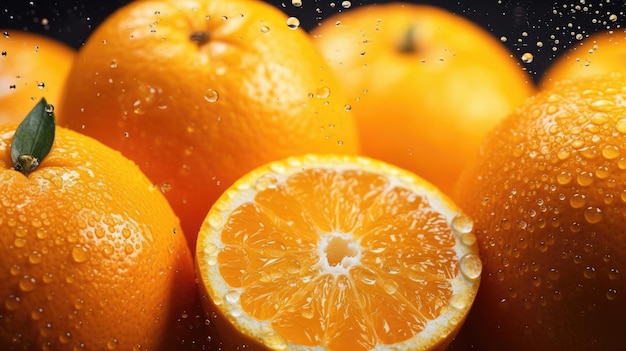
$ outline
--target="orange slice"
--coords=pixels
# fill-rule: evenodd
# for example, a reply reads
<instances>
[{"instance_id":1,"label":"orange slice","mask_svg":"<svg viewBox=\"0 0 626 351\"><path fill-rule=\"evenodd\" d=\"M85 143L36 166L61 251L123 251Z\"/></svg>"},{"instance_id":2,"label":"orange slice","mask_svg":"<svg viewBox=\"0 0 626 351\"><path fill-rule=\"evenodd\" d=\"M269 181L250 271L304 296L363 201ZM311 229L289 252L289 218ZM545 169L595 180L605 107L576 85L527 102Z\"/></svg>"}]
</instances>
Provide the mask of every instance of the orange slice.
<instances>
[{"instance_id":1,"label":"orange slice","mask_svg":"<svg viewBox=\"0 0 626 351\"><path fill-rule=\"evenodd\" d=\"M324 156L306 155L268 164L245 175L226 191L213 206L202 226L197 243L197 269L206 310L219 316L216 326L225 339L249 343L248 347L281 350L428 350L445 348L459 329L475 297L480 281L481 265L470 220L441 192L424 180L409 172L379 161L355 156Z\"/></svg>"}]
</instances>

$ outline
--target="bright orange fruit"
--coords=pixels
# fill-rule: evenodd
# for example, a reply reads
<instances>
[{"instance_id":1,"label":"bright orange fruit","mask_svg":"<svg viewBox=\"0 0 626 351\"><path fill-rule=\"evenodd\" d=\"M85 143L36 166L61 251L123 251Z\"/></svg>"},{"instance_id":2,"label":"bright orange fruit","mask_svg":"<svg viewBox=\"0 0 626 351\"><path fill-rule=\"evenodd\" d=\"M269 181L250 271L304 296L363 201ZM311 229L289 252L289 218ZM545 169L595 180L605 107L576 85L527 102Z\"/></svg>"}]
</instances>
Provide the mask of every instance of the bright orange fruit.
<instances>
[{"instance_id":1,"label":"bright orange fruit","mask_svg":"<svg viewBox=\"0 0 626 351\"><path fill-rule=\"evenodd\" d=\"M13 123L19 123L27 114L35 103L45 96L49 102L54 103L58 101L67 76L75 56L75 51L71 48L60 42L42 35L16 30L0 29L3 34L0 38L0 89L0 124Z\"/></svg>"},{"instance_id":2,"label":"bright orange fruit","mask_svg":"<svg viewBox=\"0 0 626 351\"><path fill-rule=\"evenodd\" d=\"M199 228L211 205L230 184L249 170L271 160L308 152L333 153L355 153L358 149L355 124L351 113L346 111L347 99L335 77L304 31L288 27L288 16L265 2L240 0L218 1L175 1L153 0L132 2L114 13L95 30L80 51L69 77L64 99L59 107L59 123L93 137L118 150L137 163L152 182L159 185L179 217L189 242L193 247Z\"/></svg>"},{"instance_id":3,"label":"bright orange fruit","mask_svg":"<svg viewBox=\"0 0 626 351\"><path fill-rule=\"evenodd\" d=\"M474 229L484 266L484 273L477 299L463 331L468 333L468 340L478 350L615 350L623 348L624 318L626 314L626 280L623 275L626 270L626 183L626 77L618 74L595 79L581 79L558 82L531 98L488 136L482 146L478 162L460 179L456 201L475 221Z\"/></svg>"},{"instance_id":4,"label":"bright orange fruit","mask_svg":"<svg viewBox=\"0 0 626 351\"><path fill-rule=\"evenodd\" d=\"M178 339L191 326L185 322L185 315L194 313L197 304L193 260L176 216L160 191L142 174L137 166L117 152L90 138L62 128L57 128L54 144L49 154L34 171L26 176L13 168L11 153L15 125L2 125L0 132L0 281L0 350L171 350L191 341Z\"/></svg>"},{"instance_id":5,"label":"bright orange fruit","mask_svg":"<svg viewBox=\"0 0 626 351\"><path fill-rule=\"evenodd\" d=\"M470 220L446 197L433 186L411 173L382 162L355 156L322 156L306 155L267 164L245 175L223 194L210 211L199 235L196 256L196 263L202 293L211 298L204 299L206 311L220 315L222 323L216 325L231 350L243 345L257 349L294 350L444 350L459 329L471 305L479 284L481 268Z\"/></svg>"},{"instance_id":6,"label":"bright orange fruit","mask_svg":"<svg viewBox=\"0 0 626 351\"><path fill-rule=\"evenodd\" d=\"M461 16L437 7L396 2L356 7L327 18L312 33L313 38L344 85L351 99L351 107L356 117L364 155L386 161L410 170L423 177L447 193L451 192L461 170L475 155L482 139L489 130L534 92L534 84L501 42L482 28Z\"/></svg>"},{"instance_id":7,"label":"bright orange fruit","mask_svg":"<svg viewBox=\"0 0 626 351\"><path fill-rule=\"evenodd\" d=\"M569 51L560 56L551 64L543 75L540 84L543 87L564 79L576 79L598 75L605 75L614 72L626 72L626 29L615 29L596 32L580 42L575 44Z\"/></svg>"}]
</instances>

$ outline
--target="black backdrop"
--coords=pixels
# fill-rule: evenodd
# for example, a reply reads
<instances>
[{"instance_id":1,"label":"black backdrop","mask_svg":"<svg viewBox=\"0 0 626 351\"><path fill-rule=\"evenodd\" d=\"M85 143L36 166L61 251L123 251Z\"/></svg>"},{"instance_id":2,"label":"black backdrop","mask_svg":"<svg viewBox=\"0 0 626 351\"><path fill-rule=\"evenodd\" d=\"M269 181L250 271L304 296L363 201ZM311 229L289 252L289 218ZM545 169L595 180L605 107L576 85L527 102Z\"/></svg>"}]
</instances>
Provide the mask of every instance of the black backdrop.
<instances>
[{"instance_id":1,"label":"black backdrop","mask_svg":"<svg viewBox=\"0 0 626 351\"><path fill-rule=\"evenodd\" d=\"M522 63L536 80L553 59L590 34L599 30L620 28L626 21L625 0L563 0L555 1L533 0L475 0L461 1L443 0L418 1L411 2L437 5L470 19L486 28L497 38L506 37L505 44L519 60L524 52L530 52L535 56L532 63ZM86 40L92 30L109 14L130 1L126 0L65 0L61 1L45 0L4 0L10 4L0 5L0 28L17 28L45 34L59 39L76 48ZM300 0L303 6L295 7L290 0L266 0L288 14L299 18L304 29L310 29L327 16L345 10L342 4L344 0ZM354 0L350 2L352 7L373 3L385 3L391 0Z\"/></svg>"}]
</instances>

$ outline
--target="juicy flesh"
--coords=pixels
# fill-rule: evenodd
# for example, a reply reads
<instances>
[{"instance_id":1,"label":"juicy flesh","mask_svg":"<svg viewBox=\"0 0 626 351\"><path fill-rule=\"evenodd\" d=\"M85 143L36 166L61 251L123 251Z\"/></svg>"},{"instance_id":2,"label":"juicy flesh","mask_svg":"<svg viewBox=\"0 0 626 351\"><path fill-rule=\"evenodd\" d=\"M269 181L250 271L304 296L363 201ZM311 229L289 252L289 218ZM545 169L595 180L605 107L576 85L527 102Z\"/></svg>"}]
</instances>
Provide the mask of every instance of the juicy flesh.
<instances>
[{"instance_id":1,"label":"juicy flesh","mask_svg":"<svg viewBox=\"0 0 626 351\"><path fill-rule=\"evenodd\" d=\"M223 249L218 258L224 279L235 289L241 289L240 302L244 310L255 319L269 320L275 330L293 343L312 346L321 345L333 350L370 349L376 345L403 342L423 330L426 324L444 311L452 295L450 279L457 275L457 257L453 247L455 240L444 217L431 209L425 199L404 188L391 185L387 177L363 171L316 169L293 174L284 182L260 191L253 202L243 204L232 212L222 233Z\"/></svg>"}]
</instances>

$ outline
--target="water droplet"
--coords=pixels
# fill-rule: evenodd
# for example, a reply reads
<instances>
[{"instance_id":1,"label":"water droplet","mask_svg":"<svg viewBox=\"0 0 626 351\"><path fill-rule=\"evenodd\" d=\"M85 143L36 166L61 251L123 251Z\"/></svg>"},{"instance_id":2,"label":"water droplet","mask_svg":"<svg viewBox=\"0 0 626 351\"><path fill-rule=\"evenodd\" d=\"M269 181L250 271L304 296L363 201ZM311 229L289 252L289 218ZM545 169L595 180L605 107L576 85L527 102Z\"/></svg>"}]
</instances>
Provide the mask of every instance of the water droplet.
<instances>
[{"instance_id":1,"label":"water droplet","mask_svg":"<svg viewBox=\"0 0 626 351\"><path fill-rule=\"evenodd\" d=\"M14 246L17 248L21 248L25 246L26 246L27 242L24 238L16 238L14 241Z\"/></svg>"},{"instance_id":2,"label":"water droplet","mask_svg":"<svg viewBox=\"0 0 626 351\"><path fill-rule=\"evenodd\" d=\"M557 177L557 182L561 185L565 185L569 183L571 181L572 177L571 173L567 171L561 171Z\"/></svg>"},{"instance_id":3,"label":"water droplet","mask_svg":"<svg viewBox=\"0 0 626 351\"><path fill-rule=\"evenodd\" d=\"M294 30L299 28L301 23L300 24L300 20L296 17L291 16L293 17L289 17L286 22L288 28Z\"/></svg>"},{"instance_id":4,"label":"water droplet","mask_svg":"<svg viewBox=\"0 0 626 351\"><path fill-rule=\"evenodd\" d=\"M111 338L107 341L106 346L108 350L115 350L118 346L118 339L116 338Z\"/></svg>"},{"instance_id":5,"label":"water droplet","mask_svg":"<svg viewBox=\"0 0 626 351\"><path fill-rule=\"evenodd\" d=\"M90 259L90 255L89 251L85 248L81 246L76 246L72 248L71 252L71 256L73 260L77 263L83 263L89 260Z\"/></svg>"},{"instance_id":6,"label":"water droplet","mask_svg":"<svg viewBox=\"0 0 626 351\"><path fill-rule=\"evenodd\" d=\"M479 278L481 274L482 270L482 263L480 259L477 255L471 254L467 254L460 258L459 266L461 273L467 278L471 280L475 280Z\"/></svg>"},{"instance_id":7,"label":"water droplet","mask_svg":"<svg viewBox=\"0 0 626 351\"><path fill-rule=\"evenodd\" d=\"M573 208L582 208L586 203L586 196L583 194L574 194L570 199L570 206Z\"/></svg>"},{"instance_id":8,"label":"water droplet","mask_svg":"<svg viewBox=\"0 0 626 351\"><path fill-rule=\"evenodd\" d=\"M522 61L525 63L532 63L534 58L534 55L532 53L526 52L521 57Z\"/></svg>"},{"instance_id":9,"label":"water droplet","mask_svg":"<svg viewBox=\"0 0 626 351\"><path fill-rule=\"evenodd\" d=\"M163 182L159 187L161 192L164 194L168 193L172 188L172 186L171 184L167 182Z\"/></svg>"},{"instance_id":10,"label":"water droplet","mask_svg":"<svg viewBox=\"0 0 626 351\"><path fill-rule=\"evenodd\" d=\"M33 291L36 287L36 279L33 277L26 275L25 275L19 279L19 287L22 291L27 292Z\"/></svg>"},{"instance_id":11,"label":"water droplet","mask_svg":"<svg viewBox=\"0 0 626 351\"><path fill-rule=\"evenodd\" d=\"M292 0L291 2L294 7L301 7L302 5L302 0Z\"/></svg>"},{"instance_id":12,"label":"water droplet","mask_svg":"<svg viewBox=\"0 0 626 351\"><path fill-rule=\"evenodd\" d=\"M37 87L40 89L44 89L45 87L45 83L43 82L38 82Z\"/></svg>"},{"instance_id":13,"label":"water droplet","mask_svg":"<svg viewBox=\"0 0 626 351\"><path fill-rule=\"evenodd\" d=\"M351 7L351 2L349 1L342 1L341 6L345 9L347 9Z\"/></svg>"},{"instance_id":14,"label":"water droplet","mask_svg":"<svg viewBox=\"0 0 626 351\"><path fill-rule=\"evenodd\" d=\"M591 207L591 206L586 208L584 212L584 216L588 223L593 224L595 224L601 221L603 217L603 214L601 209L596 207Z\"/></svg>"},{"instance_id":15,"label":"water droplet","mask_svg":"<svg viewBox=\"0 0 626 351\"><path fill-rule=\"evenodd\" d=\"M270 30L271 29L267 26L262 26L261 28L261 32L264 33L268 33Z\"/></svg>"},{"instance_id":16,"label":"water droplet","mask_svg":"<svg viewBox=\"0 0 626 351\"><path fill-rule=\"evenodd\" d=\"M561 160L564 160L568 158L570 156L570 152L568 149L562 148L564 149L560 149L557 153L557 157Z\"/></svg>"},{"instance_id":17,"label":"water droplet","mask_svg":"<svg viewBox=\"0 0 626 351\"><path fill-rule=\"evenodd\" d=\"M110 66L113 70L114 69L118 67L118 64L116 60L112 60L110 64Z\"/></svg>"},{"instance_id":18,"label":"water droplet","mask_svg":"<svg viewBox=\"0 0 626 351\"><path fill-rule=\"evenodd\" d=\"M215 90L210 88L206 90L204 95L203 98L208 102L213 103L219 100L219 93Z\"/></svg>"},{"instance_id":19,"label":"water droplet","mask_svg":"<svg viewBox=\"0 0 626 351\"><path fill-rule=\"evenodd\" d=\"M583 171L578 174L576 179L578 184L582 186L588 186L592 184L594 180L593 174L585 171Z\"/></svg>"},{"instance_id":20,"label":"water droplet","mask_svg":"<svg viewBox=\"0 0 626 351\"><path fill-rule=\"evenodd\" d=\"M612 268L609 270L608 277L611 280L615 280L619 279L620 276L619 269L615 268Z\"/></svg>"},{"instance_id":21,"label":"water droplet","mask_svg":"<svg viewBox=\"0 0 626 351\"><path fill-rule=\"evenodd\" d=\"M47 272L42 275L42 279L43 283L48 284L52 283L54 280L53 275L51 273Z\"/></svg>"},{"instance_id":22,"label":"water droplet","mask_svg":"<svg viewBox=\"0 0 626 351\"><path fill-rule=\"evenodd\" d=\"M625 134L626 134L626 118L621 118L623 119L618 120L616 124L616 128L618 132Z\"/></svg>"},{"instance_id":23,"label":"water droplet","mask_svg":"<svg viewBox=\"0 0 626 351\"><path fill-rule=\"evenodd\" d=\"M464 214L458 214L454 216L451 222L451 228L453 232L457 235L467 234L472 232L474 223L472 219L468 216Z\"/></svg>"},{"instance_id":24,"label":"water droplet","mask_svg":"<svg viewBox=\"0 0 626 351\"><path fill-rule=\"evenodd\" d=\"M227 292L225 296L225 301L229 302L230 303L236 303L239 301L239 297L240 295L237 291L233 290L231 290Z\"/></svg>"},{"instance_id":25,"label":"water droplet","mask_svg":"<svg viewBox=\"0 0 626 351\"><path fill-rule=\"evenodd\" d=\"M459 294L453 296L450 301L450 306L458 310L462 310L466 308L467 306L467 298L464 296Z\"/></svg>"},{"instance_id":26,"label":"water droplet","mask_svg":"<svg viewBox=\"0 0 626 351\"><path fill-rule=\"evenodd\" d=\"M66 332L59 335L58 339L61 344L68 344L71 340L71 334L70 332Z\"/></svg>"},{"instance_id":27,"label":"water droplet","mask_svg":"<svg viewBox=\"0 0 626 351\"><path fill-rule=\"evenodd\" d=\"M35 310L31 311L31 318L36 321L36 320L40 320L43 315L44 311L45 310L41 307L40 307Z\"/></svg>"},{"instance_id":28,"label":"water droplet","mask_svg":"<svg viewBox=\"0 0 626 351\"><path fill-rule=\"evenodd\" d=\"M321 87L316 90L316 95L314 95L318 98L327 98L329 97L331 92L329 87L325 86L322 86L324 87Z\"/></svg>"},{"instance_id":29,"label":"water droplet","mask_svg":"<svg viewBox=\"0 0 626 351\"><path fill-rule=\"evenodd\" d=\"M583 272L583 276L587 279L592 279L596 277L597 275L596 268L592 266L586 266Z\"/></svg>"},{"instance_id":30,"label":"water droplet","mask_svg":"<svg viewBox=\"0 0 626 351\"><path fill-rule=\"evenodd\" d=\"M506 274L503 269L499 269L496 273L496 278L499 282L503 282L506 278Z\"/></svg>"},{"instance_id":31,"label":"water droplet","mask_svg":"<svg viewBox=\"0 0 626 351\"><path fill-rule=\"evenodd\" d=\"M615 145L612 145L608 144L610 145L605 145L602 149L602 155L605 159L610 160L616 159L616 158L620 156L621 151L619 147Z\"/></svg>"},{"instance_id":32,"label":"water droplet","mask_svg":"<svg viewBox=\"0 0 626 351\"><path fill-rule=\"evenodd\" d=\"M617 289L613 288L609 288L606 293L606 296L608 300L612 301L617 299L618 298L618 294Z\"/></svg>"},{"instance_id":33,"label":"water droplet","mask_svg":"<svg viewBox=\"0 0 626 351\"><path fill-rule=\"evenodd\" d=\"M609 112L614 109L615 103L613 102L614 101L601 99L602 100L597 100L591 103L590 106L593 110L603 112Z\"/></svg>"},{"instance_id":34,"label":"water droplet","mask_svg":"<svg viewBox=\"0 0 626 351\"><path fill-rule=\"evenodd\" d=\"M21 303L21 299L19 296L11 295L10 295L5 299L4 304L6 309L10 311L14 311L18 309L20 307Z\"/></svg>"}]
</instances>

